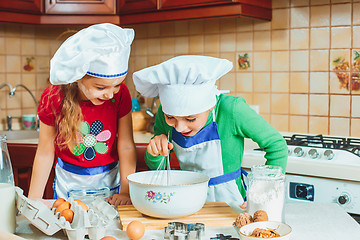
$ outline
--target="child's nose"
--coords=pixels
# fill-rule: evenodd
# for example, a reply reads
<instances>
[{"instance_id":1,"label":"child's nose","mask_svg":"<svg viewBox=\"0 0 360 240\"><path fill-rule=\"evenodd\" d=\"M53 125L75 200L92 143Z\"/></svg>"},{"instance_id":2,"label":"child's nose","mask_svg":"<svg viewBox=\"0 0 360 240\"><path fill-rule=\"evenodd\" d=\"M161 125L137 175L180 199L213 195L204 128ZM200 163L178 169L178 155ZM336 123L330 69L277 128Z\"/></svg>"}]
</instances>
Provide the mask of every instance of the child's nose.
<instances>
[{"instance_id":1,"label":"child's nose","mask_svg":"<svg viewBox=\"0 0 360 240\"><path fill-rule=\"evenodd\" d=\"M112 90L108 90L104 95L105 98L108 99L112 99L114 94Z\"/></svg>"},{"instance_id":2,"label":"child's nose","mask_svg":"<svg viewBox=\"0 0 360 240\"><path fill-rule=\"evenodd\" d=\"M175 125L175 128L177 132L182 132L187 128L186 124L182 121L177 121Z\"/></svg>"}]
</instances>

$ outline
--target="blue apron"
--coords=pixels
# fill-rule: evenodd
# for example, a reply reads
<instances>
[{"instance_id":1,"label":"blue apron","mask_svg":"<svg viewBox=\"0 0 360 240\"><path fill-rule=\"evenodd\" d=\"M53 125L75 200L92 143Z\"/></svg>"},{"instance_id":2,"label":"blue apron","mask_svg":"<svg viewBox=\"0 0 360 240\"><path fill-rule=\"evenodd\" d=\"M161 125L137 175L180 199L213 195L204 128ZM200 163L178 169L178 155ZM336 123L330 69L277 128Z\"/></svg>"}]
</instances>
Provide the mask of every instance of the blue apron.
<instances>
[{"instance_id":1,"label":"blue apron","mask_svg":"<svg viewBox=\"0 0 360 240\"><path fill-rule=\"evenodd\" d=\"M230 173L224 174L223 169L223 164L221 150L220 139L216 122L215 121L215 114L213 110L213 122L206 126L194 136L188 137L184 136L173 128L172 133L172 142L174 146L174 150L179 162L181 169L185 170L201 172L209 176L210 178L208 189L207 202L218 202L220 201L228 203L230 205L236 205L240 206L244 201L241 195L235 180L242 176L242 170L241 168L236 171Z\"/></svg>"}]
</instances>

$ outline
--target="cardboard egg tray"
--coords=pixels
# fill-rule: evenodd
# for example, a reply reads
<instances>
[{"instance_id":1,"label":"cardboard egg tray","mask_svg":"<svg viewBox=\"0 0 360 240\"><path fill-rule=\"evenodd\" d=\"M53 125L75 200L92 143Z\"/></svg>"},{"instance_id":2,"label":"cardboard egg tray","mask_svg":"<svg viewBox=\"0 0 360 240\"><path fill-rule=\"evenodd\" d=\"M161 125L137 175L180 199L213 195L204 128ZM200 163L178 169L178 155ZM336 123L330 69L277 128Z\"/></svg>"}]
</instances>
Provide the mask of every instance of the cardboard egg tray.
<instances>
[{"instance_id":1,"label":"cardboard egg tray","mask_svg":"<svg viewBox=\"0 0 360 240\"><path fill-rule=\"evenodd\" d=\"M97 240L102 238L105 234L105 229L108 223L118 216L118 212L110 205L101 198L97 198L88 205L89 209L88 212L81 207L78 203L71 198L67 199L71 204L70 208L75 213L71 224L62 217L59 218L60 213L55 213L55 209L50 209L42 202L29 199L23 195L23 190L17 187L16 186L17 204L17 208L31 223L45 234L50 236L63 229L69 240L83 240L87 234L91 240Z\"/></svg>"}]
</instances>

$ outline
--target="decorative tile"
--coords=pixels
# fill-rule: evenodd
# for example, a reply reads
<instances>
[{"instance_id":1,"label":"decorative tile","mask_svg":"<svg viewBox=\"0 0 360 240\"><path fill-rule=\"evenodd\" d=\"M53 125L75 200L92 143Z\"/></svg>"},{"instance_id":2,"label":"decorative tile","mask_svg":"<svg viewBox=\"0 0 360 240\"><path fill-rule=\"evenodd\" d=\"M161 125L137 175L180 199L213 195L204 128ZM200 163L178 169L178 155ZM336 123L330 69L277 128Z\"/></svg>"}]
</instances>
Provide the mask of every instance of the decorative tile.
<instances>
[{"instance_id":1,"label":"decorative tile","mask_svg":"<svg viewBox=\"0 0 360 240\"><path fill-rule=\"evenodd\" d=\"M310 115L323 116L328 116L329 114L329 97L326 93L326 95L322 95L310 94L310 104L309 113Z\"/></svg>"},{"instance_id":2,"label":"decorative tile","mask_svg":"<svg viewBox=\"0 0 360 240\"><path fill-rule=\"evenodd\" d=\"M331 95L330 98L330 116L339 117L350 117L350 96L348 95Z\"/></svg>"},{"instance_id":3,"label":"decorative tile","mask_svg":"<svg viewBox=\"0 0 360 240\"><path fill-rule=\"evenodd\" d=\"M348 118L339 118L333 117L331 118L330 119L330 126L329 133L330 135L345 136L349 136L350 134L350 119Z\"/></svg>"},{"instance_id":4,"label":"decorative tile","mask_svg":"<svg viewBox=\"0 0 360 240\"><path fill-rule=\"evenodd\" d=\"M329 50L310 50L310 71L329 71L328 58L329 60Z\"/></svg>"},{"instance_id":5,"label":"decorative tile","mask_svg":"<svg viewBox=\"0 0 360 240\"><path fill-rule=\"evenodd\" d=\"M289 91L289 73L272 73L271 78L271 89L272 93L288 93Z\"/></svg>"},{"instance_id":6,"label":"decorative tile","mask_svg":"<svg viewBox=\"0 0 360 240\"><path fill-rule=\"evenodd\" d=\"M329 135L329 118L327 117L316 117L310 116L309 119L309 133L318 134Z\"/></svg>"},{"instance_id":7,"label":"decorative tile","mask_svg":"<svg viewBox=\"0 0 360 240\"><path fill-rule=\"evenodd\" d=\"M290 114L301 115L308 115L308 95L306 94L290 94Z\"/></svg>"},{"instance_id":8,"label":"decorative tile","mask_svg":"<svg viewBox=\"0 0 360 240\"><path fill-rule=\"evenodd\" d=\"M310 8L311 20L310 25L313 27L322 27L329 26L330 24L330 6L328 5L326 6L315 6Z\"/></svg>"},{"instance_id":9,"label":"decorative tile","mask_svg":"<svg viewBox=\"0 0 360 240\"><path fill-rule=\"evenodd\" d=\"M270 73L254 73L254 92L270 92Z\"/></svg>"},{"instance_id":10,"label":"decorative tile","mask_svg":"<svg viewBox=\"0 0 360 240\"><path fill-rule=\"evenodd\" d=\"M23 69L21 70L28 72L34 72L35 70L35 57L31 56L24 58L23 61Z\"/></svg>"},{"instance_id":11,"label":"decorative tile","mask_svg":"<svg viewBox=\"0 0 360 240\"><path fill-rule=\"evenodd\" d=\"M349 27L332 27L331 32L331 48L350 48L351 46L351 28Z\"/></svg>"},{"instance_id":12,"label":"decorative tile","mask_svg":"<svg viewBox=\"0 0 360 240\"><path fill-rule=\"evenodd\" d=\"M291 72L290 75L290 92L293 93L306 93L308 92L309 84L309 77L308 72Z\"/></svg>"},{"instance_id":13,"label":"decorative tile","mask_svg":"<svg viewBox=\"0 0 360 240\"><path fill-rule=\"evenodd\" d=\"M308 27L309 25L309 7L301 7L299 8L291 8L291 28L295 28Z\"/></svg>"},{"instance_id":14,"label":"decorative tile","mask_svg":"<svg viewBox=\"0 0 360 240\"><path fill-rule=\"evenodd\" d=\"M271 46L272 50L288 50L289 48L289 41L290 37L289 34L289 30L273 30L271 34Z\"/></svg>"},{"instance_id":15,"label":"decorative tile","mask_svg":"<svg viewBox=\"0 0 360 240\"><path fill-rule=\"evenodd\" d=\"M327 72L310 72L310 93L329 93L329 73Z\"/></svg>"},{"instance_id":16,"label":"decorative tile","mask_svg":"<svg viewBox=\"0 0 360 240\"><path fill-rule=\"evenodd\" d=\"M341 72L341 73L330 72L330 93L345 94L349 94L350 92L348 88L347 90L348 85L349 84L345 82L350 78L350 73ZM338 77L339 75L340 79Z\"/></svg>"},{"instance_id":17,"label":"decorative tile","mask_svg":"<svg viewBox=\"0 0 360 240\"><path fill-rule=\"evenodd\" d=\"M275 114L288 114L289 112L289 94L275 93L274 92L271 96L271 112Z\"/></svg>"},{"instance_id":18,"label":"decorative tile","mask_svg":"<svg viewBox=\"0 0 360 240\"><path fill-rule=\"evenodd\" d=\"M350 74L349 76L350 66L350 51L348 50L331 50L330 55L331 65L329 69L333 71L332 75L335 73L338 79L340 89L345 88L343 89L349 90L349 80Z\"/></svg>"},{"instance_id":19,"label":"decorative tile","mask_svg":"<svg viewBox=\"0 0 360 240\"><path fill-rule=\"evenodd\" d=\"M290 132L303 133L307 133L308 131L308 116L290 116L290 124L289 128Z\"/></svg>"},{"instance_id":20,"label":"decorative tile","mask_svg":"<svg viewBox=\"0 0 360 240\"><path fill-rule=\"evenodd\" d=\"M240 70L250 70L251 68L251 61L250 54L246 53L238 53L237 56L237 69Z\"/></svg>"},{"instance_id":21,"label":"decorative tile","mask_svg":"<svg viewBox=\"0 0 360 240\"><path fill-rule=\"evenodd\" d=\"M311 28L310 33L310 48L315 49L328 49L330 45L330 32L328 27L324 28Z\"/></svg>"},{"instance_id":22,"label":"decorative tile","mask_svg":"<svg viewBox=\"0 0 360 240\"><path fill-rule=\"evenodd\" d=\"M352 53L352 57L351 72L352 70L351 77L351 92L354 93L360 93L360 50L356 49L353 49Z\"/></svg>"},{"instance_id":23,"label":"decorative tile","mask_svg":"<svg viewBox=\"0 0 360 240\"><path fill-rule=\"evenodd\" d=\"M272 51L271 58L272 58L271 63L271 67L272 71L289 71L289 51Z\"/></svg>"},{"instance_id":24,"label":"decorative tile","mask_svg":"<svg viewBox=\"0 0 360 240\"><path fill-rule=\"evenodd\" d=\"M331 9L331 24L332 26L347 25L351 25L351 4L339 4L337 5L333 5L333 7Z\"/></svg>"}]
</instances>

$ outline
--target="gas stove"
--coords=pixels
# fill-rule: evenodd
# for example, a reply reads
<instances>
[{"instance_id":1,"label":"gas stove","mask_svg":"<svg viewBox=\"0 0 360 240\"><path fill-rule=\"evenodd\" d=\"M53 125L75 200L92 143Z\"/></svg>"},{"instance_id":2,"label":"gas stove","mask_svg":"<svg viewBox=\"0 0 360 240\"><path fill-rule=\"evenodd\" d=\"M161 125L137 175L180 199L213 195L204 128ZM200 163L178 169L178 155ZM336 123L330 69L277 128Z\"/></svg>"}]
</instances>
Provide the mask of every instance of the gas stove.
<instances>
[{"instance_id":1,"label":"gas stove","mask_svg":"<svg viewBox=\"0 0 360 240\"><path fill-rule=\"evenodd\" d=\"M286 183L287 185L286 202L297 202L301 201L312 202L321 202L326 203L333 202L337 203L355 218L360 218L360 139L334 136L294 134L283 136L287 143L289 152L286 174ZM244 153L242 167L249 170L254 165L265 164L264 151L252 144L253 148L247 148Z\"/></svg>"}]
</instances>

